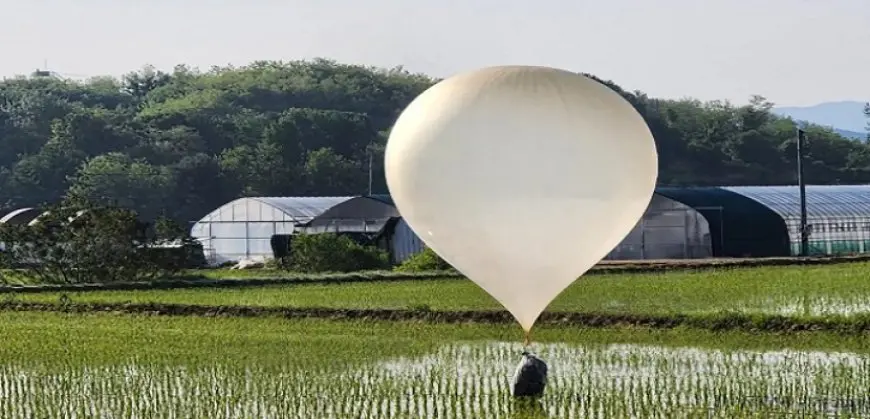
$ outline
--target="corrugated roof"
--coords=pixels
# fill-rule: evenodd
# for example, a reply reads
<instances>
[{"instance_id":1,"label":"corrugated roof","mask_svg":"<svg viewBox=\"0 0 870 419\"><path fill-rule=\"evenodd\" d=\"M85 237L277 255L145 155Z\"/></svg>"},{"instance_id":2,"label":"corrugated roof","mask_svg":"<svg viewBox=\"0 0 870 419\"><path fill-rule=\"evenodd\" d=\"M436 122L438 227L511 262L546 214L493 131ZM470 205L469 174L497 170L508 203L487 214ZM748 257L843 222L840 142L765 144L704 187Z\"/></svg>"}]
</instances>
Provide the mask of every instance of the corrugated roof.
<instances>
[{"instance_id":1,"label":"corrugated roof","mask_svg":"<svg viewBox=\"0 0 870 419\"><path fill-rule=\"evenodd\" d=\"M250 198L280 210L297 221L302 222L306 222L321 214L336 205L354 198L353 196L334 197L252 197Z\"/></svg>"},{"instance_id":2,"label":"corrugated roof","mask_svg":"<svg viewBox=\"0 0 870 419\"><path fill-rule=\"evenodd\" d=\"M826 218L859 217L870 217L870 185L807 185L806 189L807 217ZM800 198L798 186L738 186L721 188L747 197L756 201L769 208L784 218L796 218L800 216Z\"/></svg>"}]
</instances>

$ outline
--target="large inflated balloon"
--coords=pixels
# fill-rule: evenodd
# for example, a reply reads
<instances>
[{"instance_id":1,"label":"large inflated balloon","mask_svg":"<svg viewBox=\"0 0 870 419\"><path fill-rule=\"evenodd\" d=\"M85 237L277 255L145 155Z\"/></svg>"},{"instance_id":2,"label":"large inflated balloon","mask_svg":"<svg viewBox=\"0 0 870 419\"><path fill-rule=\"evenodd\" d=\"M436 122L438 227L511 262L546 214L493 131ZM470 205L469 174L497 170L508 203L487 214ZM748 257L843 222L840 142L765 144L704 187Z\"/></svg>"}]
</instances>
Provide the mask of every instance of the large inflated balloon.
<instances>
[{"instance_id":1,"label":"large inflated balloon","mask_svg":"<svg viewBox=\"0 0 870 419\"><path fill-rule=\"evenodd\" d=\"M439 82L414 99L395 122L384 153L387 184L398 210L413 231L435 252L499 301L518 321L526 332L557 295L610 252L635 226L652 198L658 170L655 142L644 120L626 100L609 88L583 75L547 67L503 66L463 73Z\"/></svg>"}]
</instances>

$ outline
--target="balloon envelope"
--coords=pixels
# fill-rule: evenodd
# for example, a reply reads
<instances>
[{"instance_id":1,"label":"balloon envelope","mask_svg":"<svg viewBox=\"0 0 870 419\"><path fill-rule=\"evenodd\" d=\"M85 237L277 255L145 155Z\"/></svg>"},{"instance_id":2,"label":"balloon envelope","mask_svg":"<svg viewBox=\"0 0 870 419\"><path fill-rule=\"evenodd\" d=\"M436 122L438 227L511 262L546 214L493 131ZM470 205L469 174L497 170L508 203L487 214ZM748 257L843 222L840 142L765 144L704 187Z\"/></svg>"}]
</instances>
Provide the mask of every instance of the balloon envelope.
<instances>
[{"instance_id":1,"label":"balloon envelope","mask_svg":"<svg viewBox=\"0 0 870 419\"><path fill-rule=\"evenodd\" d=\"M499 301L528 333L542 312L558 294L609 253L628 234L642 216L652 196L658 172L655 142L644 120L626 100L606 86L580 74L545 67L507 66L486 68L453 76L431 87L413 100L396 121L385 148L385 169L388 187L401 216L430 248Z\"/></svg>"}]
</instances>

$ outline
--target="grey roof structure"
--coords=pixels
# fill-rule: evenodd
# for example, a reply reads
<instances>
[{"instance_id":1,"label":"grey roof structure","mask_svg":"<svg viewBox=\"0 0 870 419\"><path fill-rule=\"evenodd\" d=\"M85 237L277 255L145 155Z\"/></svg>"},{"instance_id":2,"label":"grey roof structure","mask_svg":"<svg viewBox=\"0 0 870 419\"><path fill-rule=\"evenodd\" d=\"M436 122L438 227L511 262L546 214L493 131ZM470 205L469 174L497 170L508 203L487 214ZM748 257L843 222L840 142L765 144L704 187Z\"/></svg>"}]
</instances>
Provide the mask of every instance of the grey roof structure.
<instances>
[{"instance_id":1,"label":"grey roof structure","mask_svg":"<svg viewBox=\"0 0 870 419\"><path fill-rule=\"evenodd\" d=\"M389 195L369 195L355 197L335 205L305 224L309 232L336 230L362 232L376 232L382 230L391 220L400 216Z\"/></svg>"},{"instance_id":2,"label":"grey roof structure","mask_svg":"<svg viewBox=\"0 0 870 419\"><path fill-rule=\"evenodd\" d=\"M307 222L311 220L334 206L354 198L353 196L345 196L343 197L253 197L249 198L278 209L292 218L296 222Z\"/></svg>"},{"instance_id":3,"label":"grey roof structure","mask_svg":"<svg viewBox=\"0 0 870 419\"><path fill-rule=\"evenodd\" d=\"M373 199L389 205L395 206L394 202L390 194L374 194L372 195L363 196L366 198Z\"/></svg>"},{"instance_id":4,"label":"grey roof structure","mask_svg":"<svg viewBox=\"0 0 870 419\"><path fill-rule=\"evenodd\" d=\"M32 208L22 208L13 211L0 218L0 223L5 224L27 224L35 218L40 214L39 210Z\"/></svg>"},{"instance_id":5,"label":"grey roof structure","mask_svg":"<svg viewBox=\"0 0 870 419\"><path fill-rule=\"evenodd\" d=\"M807 216L811 218L825 218L870 217L870 185L806 185ZM737 186L720 188L746 197L754 200L769 208L784 219L800 217L800 198L798 186Z\"/></svg>"}]
</instances>

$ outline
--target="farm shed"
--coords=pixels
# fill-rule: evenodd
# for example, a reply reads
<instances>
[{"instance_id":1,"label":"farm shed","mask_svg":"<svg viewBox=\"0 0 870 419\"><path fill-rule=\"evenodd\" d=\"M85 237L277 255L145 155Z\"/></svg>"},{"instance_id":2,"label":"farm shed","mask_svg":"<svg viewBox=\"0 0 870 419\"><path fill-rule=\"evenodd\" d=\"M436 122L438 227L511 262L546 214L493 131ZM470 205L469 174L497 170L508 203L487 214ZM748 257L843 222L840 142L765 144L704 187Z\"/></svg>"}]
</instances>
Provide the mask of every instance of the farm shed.
<instances>
[{"instance_id":1,"label":"farm shed","mask_svg":"<svg viewBox=\"0 0 870 419\"><path fill-rule=\"evenodd\" d=\"M373 195L356 197L336 205L315 218L299 230L307 233L330 232L356 233L369 235L378 237L383 246L389 251L393 263L400 263L416 253L424 249L424 245L400 216L389 195Z\"/></svg>"},{"instance_id":2,"label":"farm shed","mask_svg":"<svg viewBox=\"0 0 870 419\"><path fill-rule=\"evenodd\" d=\"M213 265L246 259L263 259L272 257L271 237L276 234L292 234L300 228L331 208L353 197L248 197L232 201L216 209L195 223L191 230L191 236L201 242L207 261Z\"/></svg>"}]
</instances>

